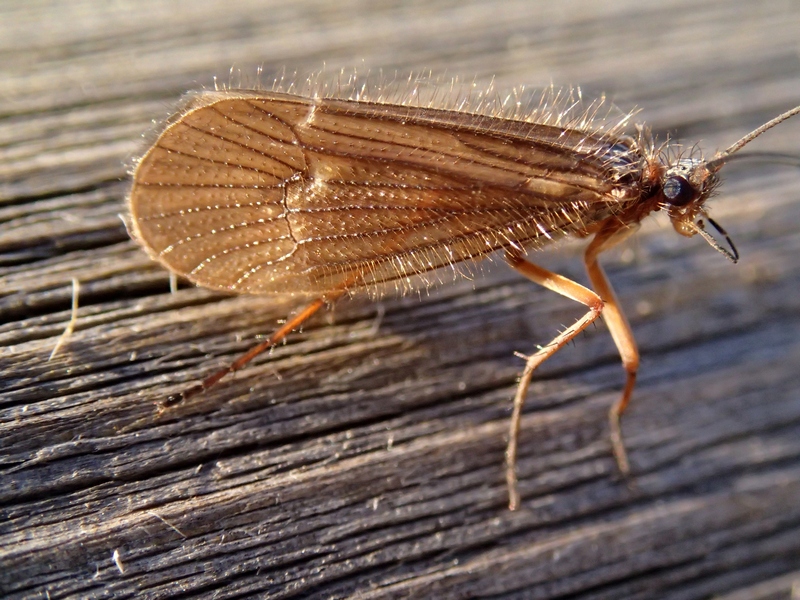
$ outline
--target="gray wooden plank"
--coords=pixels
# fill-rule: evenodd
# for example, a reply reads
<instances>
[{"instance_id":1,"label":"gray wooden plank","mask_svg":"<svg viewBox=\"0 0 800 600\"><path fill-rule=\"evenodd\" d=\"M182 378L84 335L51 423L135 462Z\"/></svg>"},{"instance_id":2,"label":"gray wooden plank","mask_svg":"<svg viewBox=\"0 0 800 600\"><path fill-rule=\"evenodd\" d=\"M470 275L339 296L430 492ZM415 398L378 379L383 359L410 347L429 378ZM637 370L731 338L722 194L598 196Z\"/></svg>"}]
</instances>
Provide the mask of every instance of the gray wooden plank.
<instances>
[{"instance_id":1,"label":"gray wooden plank","mask_svg":"<svg viewBox=\"0 0 800 600\"><path fill-rule=\"evenodd\" d=\"M620 390L623 373L604 326L599 325L544 366L532 387L524 420L519 470L523 509L507 512L502 463L511 397L521 363L512 352L529 352L581 313L579 308L522 280L502 264L486 264L474 281L460 280L415 297L347 300L229 381L184 407L159 415L156 403L244 351L297 307L285 299L229 297L185 286L170 295L167 276L128 239L123 223L126 169L154 120L163 119L184 90L213 85L214 78L255 80L260 65L263 80L282 69L434 70L503 89L516 85L580 84L589 97L606 91L623 110L637 106L659 136L676 135L711 152L800 101L799 10L792 2L589 2L303 2L6 2L0 9L0 322L0 589L6 597L269 597L704 598L719 594L779 593L800 564L800 377L798 170L758 164L731 166L711 213L731 232L743 257L735 268L699 240L676 237L663 217L650 220L631 243L605 260L643 351L641 377L624 428L635 475L620 482L609 448L605 412ZM580 242L541 253L540 263L581 280ZM755 149L798 153L798 123L789 122L753 144ZM80 310L74 333L53 361L47 359L69 319L72 277L81 281Z\"/></svg>"}]
</instances>

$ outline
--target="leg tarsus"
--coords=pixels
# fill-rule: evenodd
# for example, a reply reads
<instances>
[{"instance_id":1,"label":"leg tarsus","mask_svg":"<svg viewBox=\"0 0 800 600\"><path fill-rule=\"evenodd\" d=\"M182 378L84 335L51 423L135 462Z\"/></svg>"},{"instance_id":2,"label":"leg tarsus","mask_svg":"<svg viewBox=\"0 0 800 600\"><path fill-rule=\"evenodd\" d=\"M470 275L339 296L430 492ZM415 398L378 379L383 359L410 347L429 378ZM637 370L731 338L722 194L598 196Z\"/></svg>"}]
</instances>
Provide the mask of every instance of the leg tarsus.
<instances>
[{"instance_id":1,"label":"leg tarsus","mask_svg":"<svg viewBox=\"0 0 800 600\"><path fill-rule=\"evenodd\" d=\"M506 479L509 498L509 509L513 511L519 508L520 500L516 470L519 436L521 425L521 417L530 381L535 367L531 368L530 357L525 357L527 362L519 381L513 404L512 416L510 421L509 438L506 451Z\"/></svg>"},{"instance_id":2,"label":"leg tarsus","mask_svg":"<svg viewBox=\"0 0 800 600\"><path fill-rule=\"evenodd\" d=\"M609 426L612 449L618 467L621 474L626 478L630 473L630 466L625 447L621 429L621 417L629 403L635 385L636 377L636 371L628 371L625 388L622 394L609 410Z\"/></svg>"}]
</instances>

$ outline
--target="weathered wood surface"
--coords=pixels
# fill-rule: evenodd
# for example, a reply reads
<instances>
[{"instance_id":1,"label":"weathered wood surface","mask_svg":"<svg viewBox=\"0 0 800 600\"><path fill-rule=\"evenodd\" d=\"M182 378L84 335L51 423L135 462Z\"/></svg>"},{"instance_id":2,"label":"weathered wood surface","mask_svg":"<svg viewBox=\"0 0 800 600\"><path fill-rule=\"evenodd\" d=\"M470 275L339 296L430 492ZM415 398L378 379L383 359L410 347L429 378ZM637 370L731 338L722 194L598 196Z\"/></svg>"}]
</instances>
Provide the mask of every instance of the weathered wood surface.
<instances>
[{"instance_id":1,"label":"weathered wood surface","mask_svg":"<svg viewBox=\"0 0 800 600\"><path fill-rule=\"evenodd\" d=\"M635 477L620 482L610 455L605 415L624 378L606 329L601 324L544 366L532 387L523 426L520 473L523 508L508 513L502 466L510 401L521 362L512 352L529 352L582 311L520 279L503 264L488 265L484 276L440 288L430 295L384 300L380 306L361 300L340 303L331 319L319 319L271 354L191 405L159 416L157 402L244 351L293 309L290 303L267 298L229 298L185 286L171 296L167 276L129 240L118 214L125 212L125 160L139 149L141 135L185 90L210 85L233 65L245 72L348 67L425 69L510 85L582 84L587 95L607 91L623 109L638 105L661 138L670 132L712 151L800 101L800 6L792 2L445 2L198 2L21 2L0 5L0 469L0 590L8 598L382 597L789 598L800 577L800 180L797 169L733 165L711 212L732 234L744 258L734 267L699 240L679 238L662 218L652 219L634 241L605 261L644 352L639 385L624 427ZM800 152L800 122L789 122L753 144L754 149ZM583 280L577 244L541 254L541 263ZM73 335L52 361L47 359L69 318L72 277L81 281L79 317Z\"/></svg>"}]
</instances>

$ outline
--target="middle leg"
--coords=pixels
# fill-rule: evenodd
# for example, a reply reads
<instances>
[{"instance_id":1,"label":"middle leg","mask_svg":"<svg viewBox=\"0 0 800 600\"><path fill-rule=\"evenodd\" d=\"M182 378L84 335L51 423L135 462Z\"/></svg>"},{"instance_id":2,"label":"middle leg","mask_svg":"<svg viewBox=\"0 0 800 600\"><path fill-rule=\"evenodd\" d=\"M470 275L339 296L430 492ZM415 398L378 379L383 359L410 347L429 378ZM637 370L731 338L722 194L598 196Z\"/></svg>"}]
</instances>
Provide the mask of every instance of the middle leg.
<instances>
[{"instance_id":1,"label":"middle leg","mask_svg":"<svg viewBox=\"0 0 800 600\"><path fill-rule=\"evenodd\" d=\"M598 294L576 282L531 263L518 254L506 253L506 259L513 268L530 280L544 287L582 304L588 307L587 313L553 339L550 343L540 348L535 354L525 357L526 364L517 386L511 419L508 444L506 452L506 477L509 496L509 508L514 511L519 507L520 499L517 487L516 465L521 416L533 372L545 361L592 323L602 314L605 304Z\"/></svg>"}]
</instances>

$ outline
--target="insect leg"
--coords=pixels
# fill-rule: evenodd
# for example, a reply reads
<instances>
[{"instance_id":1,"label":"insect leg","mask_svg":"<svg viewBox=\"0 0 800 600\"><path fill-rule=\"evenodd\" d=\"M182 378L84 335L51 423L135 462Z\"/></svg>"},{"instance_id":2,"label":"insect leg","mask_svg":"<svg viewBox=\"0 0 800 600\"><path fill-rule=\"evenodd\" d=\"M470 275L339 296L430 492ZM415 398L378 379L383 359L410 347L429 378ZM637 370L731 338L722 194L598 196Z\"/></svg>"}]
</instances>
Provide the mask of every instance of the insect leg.
<instances>
[{"instance_id":1,"label":"insect leg","mask_svg":"<svg viewBox=\"0 0 800 600\"><path fill-rule=\"evenodd\" d=\"M273 347L315 314L326 304L334 301L343 295L345 290L343 290L318 298L312 302L273 333L269 338L255 346L228 366L210 375L197 384L178 394L168 397L162 405L163 408L177 404L205 391L217 383L225 376L242 368L257 356Z\"/></svg>"},{"instance_id":2,"label":"insect leg","mask_svg":"<svg viewBox=\"0 0 800 600\"><path fill-rule=\"evenodd\" d=\"M622 395L611 407L609 413L609 424L612 449L620 471L624 475L628 475L630 468L622 437L620 421L622 414L628 405L635 385L640 357L632 331L609 281L597 258L600 253L619 243L636 230L634 226L599 232L588 246L584 258L586 269L593 286L605 303L603 316L618 351L626 373L626 382Z\"/></svg>"},{"instance_id":3,"label":"insect leg","mask_svg":"<svg viewBox=\"0 0 800 600\"><path fill-rule=\"evenodd\" d=\"M506 259L513 268L530 280L544 287L582 304L589 308L588 312L533 355L526 358L526 364L517 387L510 427L509 438L506 454L506 476L509 495L509 509L516 510L519 506L520 499L517 487L516 465L521 416L529 385L534 371L541 364L597 319L604 310L604 302L598 294L576 282L538 266L513 253L506 253Z\"/></svg>"}]
</instances>

